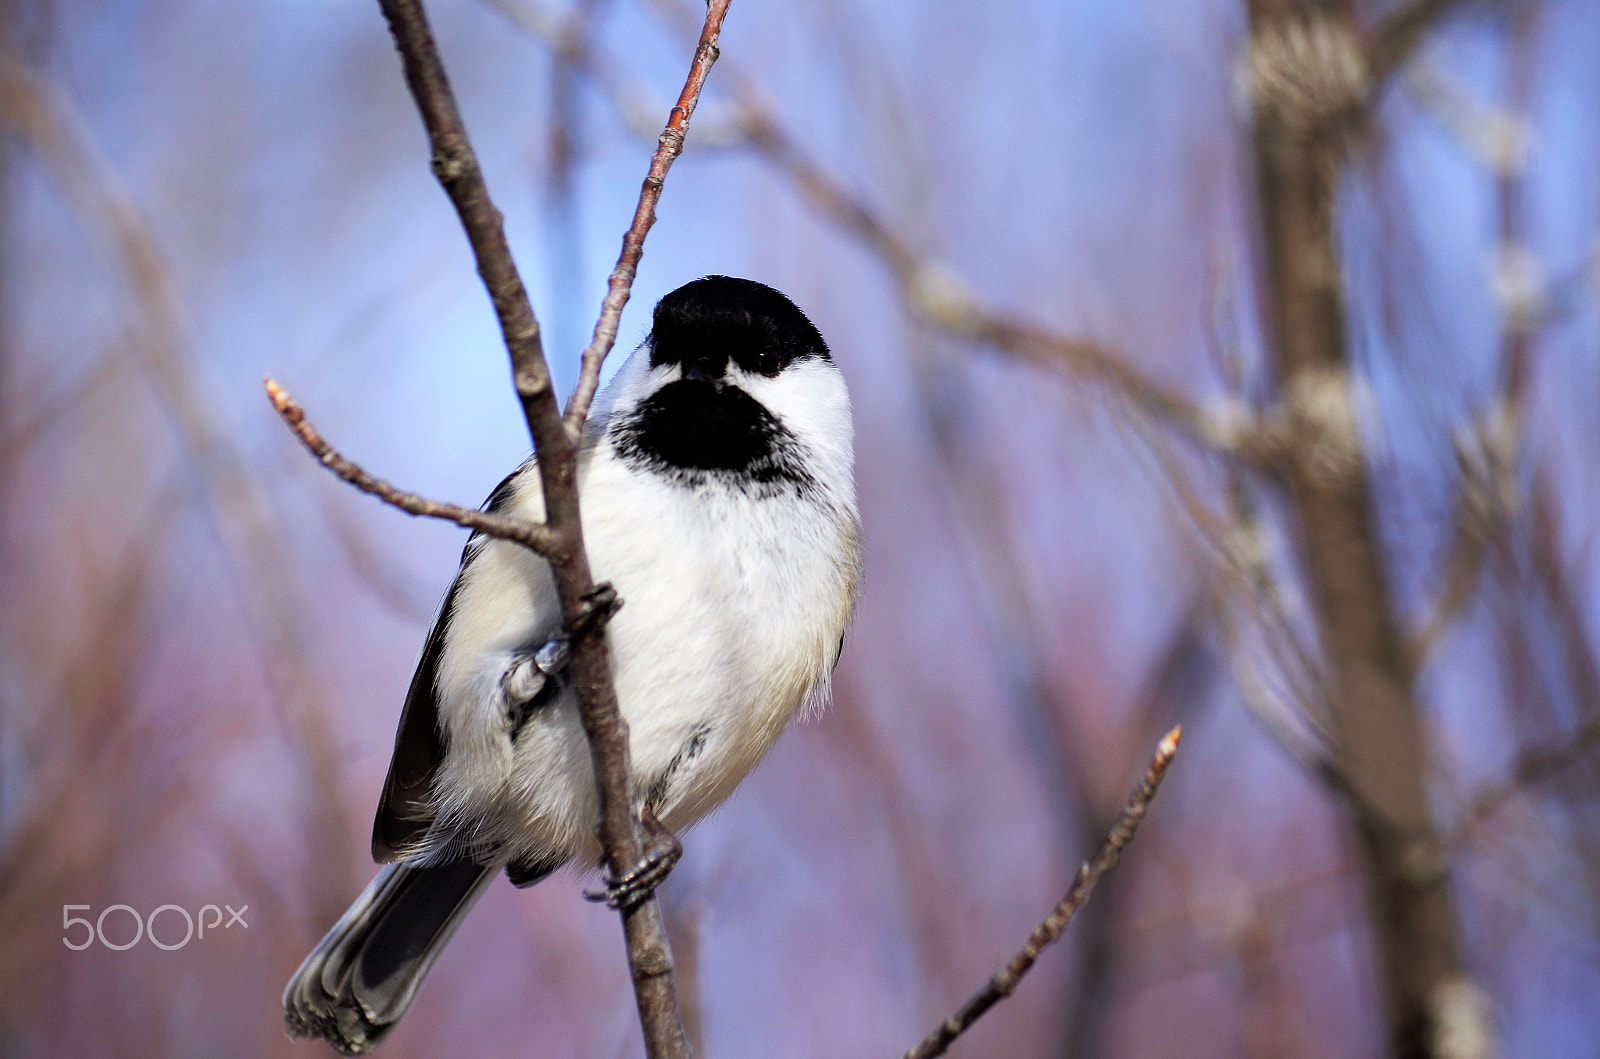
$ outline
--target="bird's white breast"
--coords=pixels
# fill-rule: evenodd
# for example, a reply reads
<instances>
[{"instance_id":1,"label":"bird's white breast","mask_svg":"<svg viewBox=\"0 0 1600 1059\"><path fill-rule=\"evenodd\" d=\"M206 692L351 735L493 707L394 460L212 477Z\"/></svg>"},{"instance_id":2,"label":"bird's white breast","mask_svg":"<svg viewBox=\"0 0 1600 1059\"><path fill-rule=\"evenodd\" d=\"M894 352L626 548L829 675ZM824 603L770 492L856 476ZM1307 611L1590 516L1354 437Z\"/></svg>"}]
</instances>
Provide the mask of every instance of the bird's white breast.
<instances>
[{"instance_id":1,"label":"bird's white breast","mask_svg":"<svg viewBox=\"0 0 1600 1059\"><path fill-rule=\"evenodd\" d=\"M801 705L822 695L853 605L859 564L852 496L789 492L761 497L713 482L696 489L626 465L600 440L579 471L585 540L595 580L612 582L624 602L608 629L617 695L629 728L636 787L642 798L659 797L658 811L667 827L680 830L722 801L763 755ZM539 710L511 743L493 692L512 651L550 636L559 619L548 567L518 545L486 541L463 578L456 611L471 618L452 627L439 677L441 720L447 731L448 756L440 778L441 808L454 824L522 855L559 853L591 859L599 853L592 834L597 812L588 748L571 694ZM512 511L524 517L543 517L536 476L529 472L520 484Z\"/></svg>"}]
</instances>

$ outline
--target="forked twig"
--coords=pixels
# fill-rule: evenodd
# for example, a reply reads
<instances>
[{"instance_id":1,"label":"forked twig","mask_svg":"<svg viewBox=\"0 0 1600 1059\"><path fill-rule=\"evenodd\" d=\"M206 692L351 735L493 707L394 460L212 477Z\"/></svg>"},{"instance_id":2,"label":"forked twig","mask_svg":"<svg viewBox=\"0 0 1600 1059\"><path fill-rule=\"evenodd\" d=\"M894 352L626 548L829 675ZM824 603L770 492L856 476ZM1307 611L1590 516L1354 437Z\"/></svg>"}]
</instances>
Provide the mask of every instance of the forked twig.
<instances>
[{"instance_id":1,"label":"forked twig","mask_svg":"<svg viewBox=\"0 0 1600 1059\"><path fill-rule=\"evenodd\" d=\"M1526 748L1515 757L1512 767L1504 778L1484 786L1470 799L1459 821L1444 841L1445 848L1452 852L1458 851L1474 831L1512 799L1532 787L1544 783L1591 756L1600 744L1600 721L1590 721L1573 732L1564 740Z\"/></svg>"},{"instance_id":2,"label":"forked twig","mask_svg":"<svg viewBox=\"0 0 1600 1059\"><path fill-rule=\"evenodd\" d=\"M904 1059L927 1059L944 1054L952 1042L996 1004L1013 993L1023 976L1030 970L1044 948L1059 937L1102 876L1115 867L1125 846L1130 842L1148 810L1177 751L1182 726L1173 728L1159 743L1151 764L1093 859L1081 865L1065 895L1033 931L1021 949L997 971L969 1000L931 1031L921 1042L904 1054Z\"/></svg>"}]
</instances>

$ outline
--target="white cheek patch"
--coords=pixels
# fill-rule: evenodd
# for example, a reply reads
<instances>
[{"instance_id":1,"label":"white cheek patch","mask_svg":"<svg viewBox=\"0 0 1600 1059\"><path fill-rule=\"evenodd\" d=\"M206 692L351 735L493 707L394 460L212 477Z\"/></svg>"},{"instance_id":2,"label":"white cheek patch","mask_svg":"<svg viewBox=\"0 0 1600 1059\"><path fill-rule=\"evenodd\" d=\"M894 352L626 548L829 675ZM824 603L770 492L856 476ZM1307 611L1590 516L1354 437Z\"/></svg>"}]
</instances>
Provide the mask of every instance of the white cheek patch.
<instances>
[{"instance_id":1,"label":"white cheek patch","mask_svg":"<svg viewBox=\"0 0 1600 1059\"><path fill-rule=\"evenodd\" d=\"M848 502L853 509L853 426L849 396L842 376L833 362L819 358L806 358L793 362L774 378L734 369L731 373L740 387L769 410L804 449L807 469L813 477L832 486L834 491L849 488Z\"/></svg>"}]
</instances>

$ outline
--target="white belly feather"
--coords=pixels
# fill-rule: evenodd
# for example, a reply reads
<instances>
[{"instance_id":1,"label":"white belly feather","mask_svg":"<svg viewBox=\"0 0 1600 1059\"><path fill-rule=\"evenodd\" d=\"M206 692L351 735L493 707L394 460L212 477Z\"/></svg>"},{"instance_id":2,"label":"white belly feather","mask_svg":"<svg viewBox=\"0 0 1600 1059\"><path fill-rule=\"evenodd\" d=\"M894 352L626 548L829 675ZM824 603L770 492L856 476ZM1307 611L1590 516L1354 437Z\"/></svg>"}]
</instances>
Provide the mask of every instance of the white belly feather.
<instances>
[{"instance_id":1,"label":"white belly feather","mask_svg":"<svg viewBox=\"0 0 1600 1059\"><path fill-rule=\"evenodd\" d=\"M603 450L585 463L580 474L586 543L595 580L612 582L624 603L608 628L618 700L628 725L636 787L670 829L681 830L719 804L757 763L802 704L821 701L854 600L858 571L856 526L850 509L791 494L762 498L712 485L698 492L630 469ZM588 748L572 693L537 710L512 742L495 692L513 651L540 643L556 629L559 617L548 567L521 547L491 540L473 560L459 591L456 612L474 616L452 627L438 676L440 715L448 747L437 785L440 819L467 844L521 857L561 854L592 861L600 854L593 832L598 813ZM543 517L536 479L529 474L512 506L523 517ZM716 530L730 521L739 533Z\"/></svg>"}]
</instances>

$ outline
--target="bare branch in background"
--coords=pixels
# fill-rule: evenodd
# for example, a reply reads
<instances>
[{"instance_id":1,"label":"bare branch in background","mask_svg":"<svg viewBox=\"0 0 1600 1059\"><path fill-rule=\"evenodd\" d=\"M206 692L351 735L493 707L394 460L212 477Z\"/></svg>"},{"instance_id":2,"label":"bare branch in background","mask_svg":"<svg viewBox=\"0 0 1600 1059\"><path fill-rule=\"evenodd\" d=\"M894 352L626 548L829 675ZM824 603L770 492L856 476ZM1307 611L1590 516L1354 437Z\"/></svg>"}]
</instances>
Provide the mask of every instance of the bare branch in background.
<instances>
[{"instance_id":1,"label":"bare branch in background","mask_svg":"<svg viewBox=\"0 0 1600 1059\"><path fill-rule=\"evenodd\" d=\"M1122 851L1134 835L1147 812L1176 753L1182 728L1175 728L1162 739L1145 774L1093 859L1081 865L1065 895L1029 936L1023 947L1004 965L969 1000L905 1054L904 1059L927 1059L944 1054L955 1040L997 1003L1011 995L1047 945L1056 940L1089 896L1099 878L1116 866Z\"/></svg>"},{"instance_id":2,"label":"bare branch in background","mask_svg":"<svg viewBox=\"0 0 1600 1059\"><path fill-rule=\"evenodd\" d=\"M1585 601L1576 590L1577 576L1568 568L1561 553L1561 529L1556 490L1547 471L1541 470L1535 474L1530 493L1532 563L1535 582L1545 595L1556 624L1557 636L1562 652L1567 683L1578 706L1578 716L1586 720L1600 718L1600 657L1595 650Z\"/></svg>"},{"instance_id":3,"label":"bare branch in background","mask_svg":"<svg viewBox=\"0 0 1600 1059\"><path fill-rule=\"evenodd\" d=\"M1505 492L1502 486L1516 466L1504 461L1505 452L1494 444L1493 426L1480 422L1457 446L1457 497L1450 538L1438 579L1441 585L1410 647L1415 666L1423 667L1475 596L1492 543L1504 529L1511 511L1502 501Z\"/></svg>"},{"instance_id":4,"label":"bare branch in background","mask_svg":"<svg viewBox=\"0 0 1600 1059\"><path fill-rule=\"evenodd\" d=\"M1336 205L1348 131L1374 98L1365 49L1357 37L1354 0L1328 0L1308 5L1288 0L1255 0L1249 6L1249 36L1245 63L1262 242L1268 344L1293 444L1283 470L1328 679L1329 724L1333 753L1351 794L1344 799L1352 819L1366 897L1387 1041L1396 1055L1426 1057L1453 1054L1449 1041L1463 1023L1459 996L1474 989L1466 969L1444 853L1428 800L1429 751L1410 648L1401 628L1377 530L1377 503L1357 410L1342 267L1337 250ZM1377 67L1390 69L1408 49L1411 29L1383 32ZM1435 4L1406 9L1419 27L1428 24Z\"/></svg>"},{"instance_id":5,"label":"bare branch in background","mask_svg":"<svg viewBox=\"0 0 1600 1059\"><path fill-rule=\"evenodd\" d=\"M1115 942L1119 948L1135 952L1134 960L1145 972L1128 987L1138 992L1198 973L1213 971L1235 957L1239 949L1250 944L1250 936L1265 930L1277 931L1281 942L1300 943L1360 929L1361 912L1350 891L1349 873L1341 868L1303 871L1248 893L1210 886L1187 871L1188 865L1158 841L1148 841L1142 854L1176 877L1186 898L1179 907L1168 907L1118 932Z\"/></svg>"},{"instance_id":6,"label":"bare branch in background","mask_svg":"<svg viewBox=\"0 0 1600 1059\"><path fill-rule=\"evenodd\" d=\"M1158 468L1173 504L1204 542L1214 574L1212 594L1215 614L1227 662L1245 705L1285 753L1315 779L1339 789L1344 784L1316 718L1323 712L1312 707L1323 702L1320 667L1287 613L1285 593L1272 569L1265 530L1249 498L1242 467L1229 466L1226 516L1213 513L1167 438L1133 416L1128 422ZM1253 621L1266 645L1266 666L1251 657L1248 623ZM1268 671L1281 674L1284 690L1273 688ZM1236 609L1247 617L1235 619Z\"/></svg>"},{"instance_id":7,"label":"bare branch in background","mask_svg":"<svg viewBox=\"0 0 1600 1059\"><path fill-rule=\"evenodd\" d=\"M1310 776L1339 790L1345 787L1335 761L1324 745L1309 728L1294 694L1284 694L1273 688L1263 674L1262 668L1250 658L1242 635L1232 615L1231 602L1225 598L1218 598L1218 618L1229 664L1243 702L1284 752Z\"/></svg>"},{"instance_id":8,"label":"bare branch in background","mask_svg":"<svg viewBox=\"0 0 1600 1059\"><path fill-rule=\"evenodd\" d=\"M583 279L585 273L580 190L578 185L579 153L584 147L587 109L583 105L586 79L576 59L587 51L609 5L606 0L576 0L564 18L550 18L548 28L555 46L551 65L545 155L536 192L542 203L540 228L545 249L545 271L549 285L551 342L563 352L584 348L587 338L578 319L585 297ZM652 107L643 121L653 127L659 111Z\"/></svg>"},{"instance_id":9,"label":"bare branch in background","mask_svg":"<svg viewBox=\"0 0 1600 1059\"><path fill-rule=\"evenodd\" d=\"M496 538L518 543L543 556L549 556L559 545L548 526L524 520L431 500L400 490L389 482L376 478L338 452L324 439L290 395L271 378L266 378L265 388L275 410L303 444L319 462L344 481L412 515L443 519Z\"/></svg>"},{"instance_id":10,"label":"bare branch in background","mask_svg":"<svg viewBox=\"0 0 1600 1059\"><path fill-rule=\"evenodd\" d=\"M1005 351L1048 371L1064 371L1094 380L1144 413L1198 441L1217 447L1234 448L1245 440L1182 395L1140 372L1123 354L1093 341L1064 336L989 306L949 268L923 258L873 210L783 131L749 83L735 79L742 118L752 146L796 187L807 201L840 229L855 237L881 261L899 285L903 302L915 318L950 335Z\"/></svg>"},{"instance_id":11,"label":"bare branch in background","mask_svg":"<svg viewBox=\"0 0 1600 1059\"><path fill-rule=\"evenodd\" d=\"M380 546L371 533L341 502L346 493L331 486L313 497L327 522L329 531L353 576L391 616L410 625L426 627L436 615L439 605L433 587Z\"/></svg>"},{"instance_id":12,"label":"bare branch in background","mask_svg":"<svg viewBox=\"0 0 1600 1059\"><path fill-rule=\"evenodd\" d=\"M1142 372L1121 353L1094 341L1065 336L1017 318L1015 312L989 306L947 267L919 256L910 243L783 131L750 80L731 68L728 72L744 142L788 178L804 199L837 227L858 239L884 264L900 289L902 300L916 319L955 337L996 348L1048 371L1063 371L1096 381L1146 414L1207 446L1257 453L1258 442L1246 425L1214 414ZM592 42L572 55L615 106L629 95L617 84L617 64ZM525 0L485 0L524 28L559 48L549 16ZM663 13L676 21L677 11L664 7Z\"/></svg>"},{"instance_id":13,"label":"bare branch in background","mask_svg":"<svg viewBox=\"0 0 1600 1059\"><path fill-rule=\"evenodd\" d=\"M109 350L93 365L61 392L28 402L30 413L25 421L0 436L0 474L4 474L22 452L31 447L45 431L62 420L67 413L121 381L121 362L128 353L119 347Z\"/></svg>"},{"instance_id":14,"label":"bare branch in background","mask_svg":"<svg viewBox=\"0 0 1600 1059\"><path fill-rule=\"evenodd\" d=\"M690 1056L705 1055L704 1012L701 965L703 937L708 907L698 896L683 896L678 890L668 890L661 898L670 936L675 940L674 955L681 1013Z\"/></svg>"},{"instance_id":15,"label":"bare branch in background","mask_svg":"<svg viewBox=\"0 0 1600 1059\"><path fill-rule=\"evenodd\" d=\"M1531 147L1531 136L1525 115L1510 108L1486 105L1428 54L1408 64L1401 81L1422 108L1468 150L1474 159L1489 167L1494 174L1502 179L1520 172L1526 165Z\"/></svg>"},{"instance_id":16,"label":"bare branch in background","mask_svg":"<svg viewBox=\"0 0 1600 1059\"><path fill-rule=\"evenodd\" d=\"M623 65L580 30L588 16L584 8L595 0L587 0L571 13L559 12L536 0L479 0L487 6L502 15L521 31L542 41L563 61L586 73L590 82L604 95L628 129L636 136L649 139L659 135L658 113L666 101L657 97ZM728 139L731 130L722 130L720 135L706 128L703 115L696 136L697 147L706 147L708 139Z\"/></svg>"},{"instance_id":17,"label":"bare branch in background","mask_svg":"<svg viewBox=\"0 0 1600 1059\"><path fill-rule=\"evenodd\" d=\"M0 929L10 941L0 965L0 995L14 996L36 972L27 940L38 933L63 893L85 891L102 878L105 853L136 834L149 834L143 826L130 826L129 815L157 820L166 815L155 805L126 797L121 785L135 788L142 763L128 760L127 750L140 720L132 707L137 696L141 655L148 649L142 627L158 571L159 548L151 544L168 539L179 507L176 484L159 492L147 512L128 513L135 532L114 559L95 565L104 598L65 652L64 662L48 685L48 737L29 761L28 797L9 811L0 868ZM111 771L120 783L103 786L82 782L85 776Z\"/></svg>"},{"instance_id":18,"label":"bare branch in background","mask_svg":"<svg viewBox=\"0 0 1600 1059\"><path fill-rule=\"evenodd\" d=\"M313 906L316 919L336 918L354 884L340 855L346 830L336 747L302 630L299 584L274 507L206 394L204 366L190 343L177 288L143 216L103 157L65 95L10 55L0 55L0 117L39 157L92 233L106 240L131 289L136 307L132 352L176 426L193 466L199 470L211 516L241 577L251 630L258 641L286 743L303 759L313 791L308 798L312 839L309 860L317 874Z\"/></svg>"},{"instance_id":19,"label":"bare branch in background","mask_svg":"<svg viewBox=\"0 0 1600 1059\"><path fill-rule=\"evenodd\" d=\"M1560 657L1554 667L1562 676L1574 707L1572 719L1546 717L1544 727L1554 724L1564 729L1559 735L1542 735L1516 755L1505 778L1481 789L1470 801L1451 838L1452 844L1467 841L1475 829L1526 788L1552 781L1563 773L1583 765L1600 766L1595 752L1600 746L1600 659L1594 651L1583 601L1574 591L1574 576L1561 557L1557 496L1543 467L1535 475L1530 494L1528 544L1531 588L1554 626L1547 645ZM1545 675L1543 668L1528 664L1522 668L1539 672L1540 676L1529 681L1528 698L1543 698L1536 689ZM1520 637L1529 638L1524 622L1514 622Z\"/></svg>"},{"instance_id":20,"label":"bare branch in background","mask_svg":"<svg viewBox=\"0 0 1600 1059\"><path fill-rule=\"evenodd\" d=\"M1493 542L1504 537L1519 505L1518 468L1532 376L1532 347L1539 328L1550 318L1547 284L1528 247L1523 184L1530 139L1526 117L1532 89L1531 5L1520 5L1515 13L1505 107L1496 109L1482 106L1434 67L1420 65L1408 80L1419 97L1491 167L1495 180L1498 243L1493 286L1501 316L1497 386L1487 407L1457 441L1458 497L1437 598L1418 635L1414 651L1419 665L1424 662L1473 598Z\"/></svg>"},{"instance_id":21,"label":"bare branch in background","mask_svg":"<svg viewBox=\"0 0 1600 1059\"><path fill-rule=\"evenodd\" d=\"M543 457L557 458L560 451L548 434L549 412L555 404L543 351L540 327L505 238L502 215L493 204L419 0L379 0L402 58L405 77L427 130L432 151L432 169L456 209L473 251L478 271L493 304L511 358L514 381L535 446Z\"/></svg>"}]
</instances>

